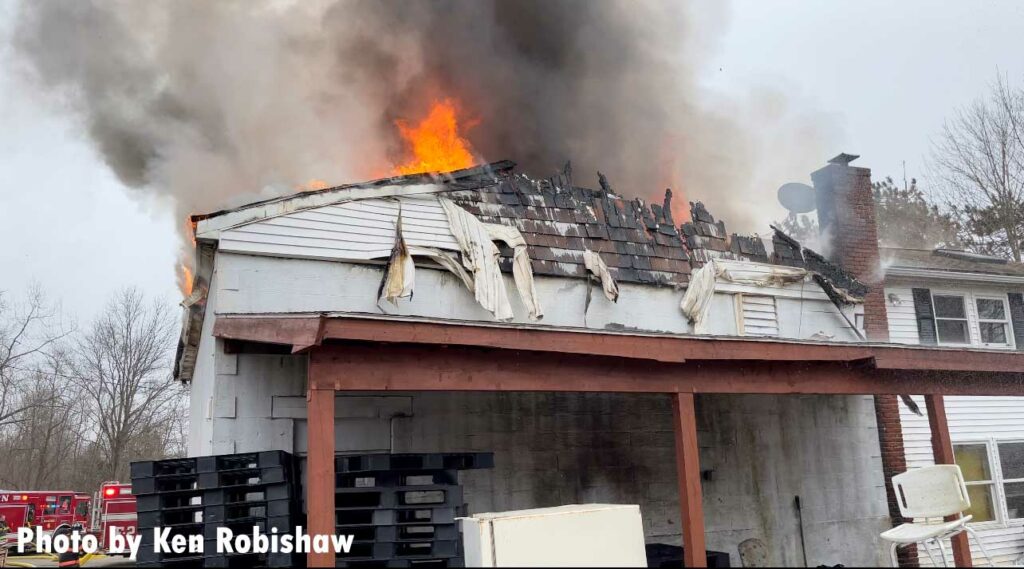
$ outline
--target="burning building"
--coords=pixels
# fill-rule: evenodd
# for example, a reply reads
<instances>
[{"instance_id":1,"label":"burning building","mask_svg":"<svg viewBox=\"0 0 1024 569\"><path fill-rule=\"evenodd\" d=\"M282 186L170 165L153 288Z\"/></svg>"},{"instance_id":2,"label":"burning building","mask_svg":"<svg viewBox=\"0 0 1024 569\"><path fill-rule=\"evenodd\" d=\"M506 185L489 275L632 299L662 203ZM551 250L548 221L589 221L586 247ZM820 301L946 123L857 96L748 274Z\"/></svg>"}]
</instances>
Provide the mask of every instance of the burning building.
<instances>
[{"instance_id":1,"label":"burning building","mask_svg":"<svg viewBox=\"0 0 1024 569\"><path fill-rule=\"evenodd\" d=\"M878 430L902 393L927 393L930 410L941 407L941 393L1009 393L1021 390L1019 355L889 346L873 343L886 328L872 285L856 278L877 259L871 218L848 216L870 192L870 172L845 160L832 162L814 175L820 208L830 208L833 235L858 237L839 247L852 274L779 232L770 240L733 234L698 201L690 204L690 222L676 221L671 191L658 204L622 197L603 175L598 190L575 185L571 164L549 178L531 179L506 161L439 174L413 174L301 193L194 217L197 259L194 287L187 301L175 375L191 385L190 454L282 449L304 454L310 530L329 532L334 528L333 458L336 453L385 452L494 451L495 469L465 473L466 501L474 512L593 502L639 503L648 542L684 543L689 564L701 563L705 547L737 556L752 543L761 543L772 564L878 564L886 557L877 535L893 523L895 503L885 484L891 469L884 446L891 434ZM937 460L942 461L944 422L935 418Z\"/></svg>"}]
</instances>

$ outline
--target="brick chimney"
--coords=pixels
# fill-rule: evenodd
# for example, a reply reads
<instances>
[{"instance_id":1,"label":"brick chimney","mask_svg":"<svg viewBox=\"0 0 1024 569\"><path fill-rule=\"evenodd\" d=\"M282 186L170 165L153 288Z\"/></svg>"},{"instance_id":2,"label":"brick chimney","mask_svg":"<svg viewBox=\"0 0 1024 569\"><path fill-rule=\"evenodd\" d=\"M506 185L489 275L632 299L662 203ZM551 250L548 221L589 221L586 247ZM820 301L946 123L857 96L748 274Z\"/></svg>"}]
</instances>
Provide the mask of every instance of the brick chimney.
<instances>
[{"instance_id":1,"label":"brick chimney","mask_svg":"<svg viewBox=\"0 0 1024 569\"><path fill-rule=\"evenodd\" d=\"M870 287L864 305L864 328L869 341L885 342L889 340L878 245L876 219L871 184L871 171L867 168L855 167L848 165L859 156L844 153L830 160L829 164L811 174L816 196L818 219L823 238L827 240L828 246L824 252L828 257Z\"/></svg>"},{"instance_id":2,"label":"brick chimney","mask_svg":"<svg viewBox=\"0 0 1024 569\"><path fill-rule=\"evenodd\" d=\"M867 285L869 290L864 303L864 327L868 341L889 342L889 337L877 233L876 217L871 185L871 172L869 168L855 167L848 165L859 156L843 153L830 160L827 165L811 174L815 191L819 226L827 246L827 256ZM892 476L906 471L907 467L897 395L874 395L874 403L889 513L893 526L903 523L891 480ZM917 566L916 547L901 548L899 559L901 566Z\"/></svg>"}]
</instances>

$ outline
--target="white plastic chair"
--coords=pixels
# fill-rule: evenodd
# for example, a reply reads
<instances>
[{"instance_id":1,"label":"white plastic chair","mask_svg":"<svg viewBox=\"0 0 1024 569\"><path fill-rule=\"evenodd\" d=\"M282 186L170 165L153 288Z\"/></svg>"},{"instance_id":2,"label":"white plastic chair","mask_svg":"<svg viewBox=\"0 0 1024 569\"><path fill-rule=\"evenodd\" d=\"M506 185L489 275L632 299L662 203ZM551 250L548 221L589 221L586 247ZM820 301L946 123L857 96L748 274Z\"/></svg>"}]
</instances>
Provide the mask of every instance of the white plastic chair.
<instances>
[{"instance_id":1,"label":"white plastic chair","mask_svg":"<svg viewBox=\"0 0 1024 569\"><path fill-rule=\"evenodd\" d=\"M970 508L970 500L962 473L958 465L937 465L908 471L893 477L892 482L902 516L909 519L922 520L903 524L882 533L881 538L890 542L890 555L893 568L898 566L897 546L922 543L933 566L937 564L930 547L933 542L938 546L944 566L948 566L947 556L941 541L965 531L975 542L991 567L995 565L974 530L966 524L973 518L966 514L953 521L943 521L946 516L961 514Z\"/></svg>"}]
</instances>

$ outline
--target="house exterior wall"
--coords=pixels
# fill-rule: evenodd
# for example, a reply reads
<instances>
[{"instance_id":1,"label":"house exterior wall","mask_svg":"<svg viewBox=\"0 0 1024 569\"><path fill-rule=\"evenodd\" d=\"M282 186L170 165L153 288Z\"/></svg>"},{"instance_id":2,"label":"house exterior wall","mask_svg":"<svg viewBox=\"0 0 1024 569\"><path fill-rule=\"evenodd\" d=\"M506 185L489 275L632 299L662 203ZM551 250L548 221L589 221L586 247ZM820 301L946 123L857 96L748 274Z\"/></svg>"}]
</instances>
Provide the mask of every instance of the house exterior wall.
<instances>
[{"instance_id":1,"label":"house exterior wall","mask_svg":"<svg viewBox=\"0 0 1024 569\"><path fill-rule=\"evenodd\" d=\"M977 443L986 445L989 466L994 477L1000 468L998 458L998 442L1024 442L1024 397L984 397L946 396L945 403L951 438L955 449L958 444ZM1024 516L1024 512L1015 514L1007 509L1003 486L994 484L994 505L995 521L974 523L972 525L997 565L1012 565L1015 560L1024 554ZM903 407L901 413L908 468L917 468L933 464L927 417L918 417ZM972 556L978 566L986 562L977 547L971 542ZM915 401L923 407L923 397L915 396ZM928 565L928 557L922 557L921 564Z\"/></svg>"},{"instance_id":2,"label":"house exterior wall","mask_svg":"<svg viewBox=\"0 0 1024 569\"><path fill-rule=\"evenodd\" d=\"M979 443L986 445L991 470L999 469L997 443L1024 441L1024 397L984 397L946 396L945 405L951 438L954 444ZM1020 290L1014 287L944 280L922 280L890 279L885 289L891 340L896 343L919 344L918 328L911 289L926 288L935 293L964 294L972 347L981 347L977 310L973 298L977 296L1006 298L1007 293ZM1014 518L1007 508L1001 485L995 484L995 521L972 524L997 564L1010 564L1024 553L1024 518ZM917 468L934 464L927 417L916 416L901 404L900 411L907 468ZM971 542L972 554L977 564L983 563L984 559L975 545ZM921 565L928 565L929 561L923 550L919 554ZM923 397L915 396L915 401L924 410ZM1014 349L1011 333L1011 346L1004 349Z\"/></svg>"},{"instance_id":3,"label":"house exterior wall","mask_svg":"<svg viewBox=\"0 0 1024 569\"><path fill-rule=\"evenodd\" d=\"M964 283L946 280L912 281L891 279L885 288L886 303L891 341L895 343L920 344L919 335L912 294L913 288L927 288L934 294L948 293L964 296L966 312L969 324L968 329L972 347L999 348L992 346L982 346L978 323L977 307L974 299L980 297L999 298L1008 303L1007 293L1020 291L1021 287L1011 287L978 283ZM1014 349L1015 345L1011 329L1008 334L1009 345L1004 349Z\"/></svg>"},{"instance_id":4,"label":"house exterior wall","mask_svg":"<svg viewBox=\"0 0 1024 569\"><path fill-rule=\"evenodd\" d=\"M494 451L497 467L484 471L466 471L461 475L471 512L498 511L580 503L639 503L647 542L681 543L671 401L662 395L547 393L340 393L336 398L336 451L342 452ZM810 564L878 565L886 558L876 536L889 524L870 396L727 396L705 395L697 399L701 468L710 474L703 484L708 549L728 552L738 567L738 543L756 537L768 544L771 564L779 566L803 565L795 496L801 497L804 536ZM306 401L303 388L305 358L291 355L217 354L217 358L237 362L237 373L217 373L213 409L234 409L234 417L213 413L213 446L200 452L219 453L279 448L303 454L306 449Z\"/></svg>"},{"instance_id":5,"label":"house exterior wall","mask_svg":"<svg viewBox=\"0 0 1024 569\"><path fill-rule=\"evenodd\" d=\"M336 399L336 443L340 452L478 450L496 452L495 470L463 473L467 500L473 511L516 509L580 502L640 503L649 542L680 543L679 516L671 405L667 397L655 395L509 393L340 394ZM738 566L737 544L748 538L762 538L775 565L803 563L794 499L800 495L809 563L875 564L884 559L876 537L888 523L873 412L870 397L700 396L698 404L702 468L711 472L704 486L709 549L729 552ZM300 355L228 354L211 335L216 315L325 312L381 315L374 298L383 268L378 266L222 253L218 255L192 388L190 453L211 454L278 448L304 454L306 447L306 358ZM586 283L539 277L536 284L547 313L541 325L613 330L688 333L690 328L678 307L682 292L623 284L618 304L609 303L596 289L585 317ZM779 336L808 338L821 331L849 341L855 337L827 299L811 285L782 288L723 286L712 301L712 334L737 335L737 294L755 297L762 307L766 293L773 294ZM419 268L415 299L383 310L409 316L491 321L457 279L443 271ZM518 299L511 295L517 322L530 323Z\"/></svg>"},{"instance_id":6,"label":"house exterior wall","mask_svg":"<svg viewBox=\"0 0 1024 569\"><path fill-rule=\"evenodd\" d=\"M376 296L384 266L225 253L217 253L217 288L216 314L336 313L404 316L469 321L494 322L493 316L475 302L473 296L454 275L442 270L417 267L415 295L411 300L402 300L397 307L384 303L378 306ZM532 321L518 297L513 279L506 274L506 287L515 316L512 323L554 327L683 334L691 333L691 326L678 306L683 294L675 289L621 283L618 303L609 302L595 285L589 308L585 311L588 284L583 280L537 276L534 282L545 313L543 320ZM822 331L837 341L856 341L857 337L835 307L814 283L798 283L779 287L725 284L717 288L710 311L709 335L737 335L735 294L774 296L780 337L798 339L821 338L815 335ZM854 312L851 308L847 317L852 321Z\"/></svg>"}]
</instances>

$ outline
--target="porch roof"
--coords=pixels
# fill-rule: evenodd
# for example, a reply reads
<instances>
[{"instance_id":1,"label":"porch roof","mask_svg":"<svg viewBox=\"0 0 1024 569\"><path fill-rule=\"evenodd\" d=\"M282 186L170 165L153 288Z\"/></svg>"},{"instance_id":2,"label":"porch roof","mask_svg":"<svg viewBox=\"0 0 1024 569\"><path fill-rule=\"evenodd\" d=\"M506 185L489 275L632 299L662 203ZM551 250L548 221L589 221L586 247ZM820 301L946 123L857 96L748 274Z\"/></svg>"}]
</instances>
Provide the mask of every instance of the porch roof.
<instances>
[{"instance_id":1,"label":"porch roof","mask_svg":"<svg viewBox=\"0 0 1024 569\"><path fill-rule=\"evenodd\" d=\"M533 327L324 315L276 317L218 317L212 333L238 347L245 343L276 344L294 353L309 351L311 359L310 382L323 381L337 389L369 390L595 391L626 392L941 394L1000 395L1024 393L1024 354L1002 351L874 344L841 344L787 340L552 329Z\"/></svg>"}]
</instances>

